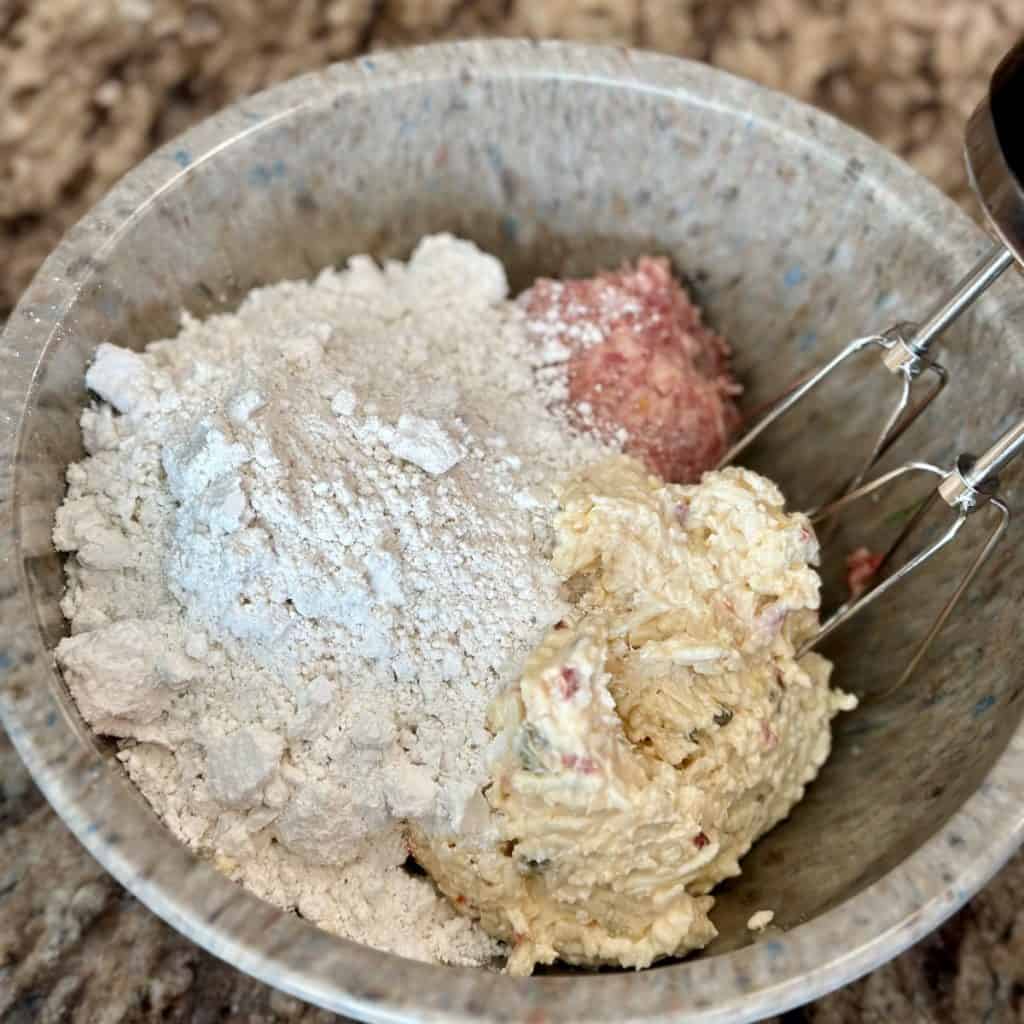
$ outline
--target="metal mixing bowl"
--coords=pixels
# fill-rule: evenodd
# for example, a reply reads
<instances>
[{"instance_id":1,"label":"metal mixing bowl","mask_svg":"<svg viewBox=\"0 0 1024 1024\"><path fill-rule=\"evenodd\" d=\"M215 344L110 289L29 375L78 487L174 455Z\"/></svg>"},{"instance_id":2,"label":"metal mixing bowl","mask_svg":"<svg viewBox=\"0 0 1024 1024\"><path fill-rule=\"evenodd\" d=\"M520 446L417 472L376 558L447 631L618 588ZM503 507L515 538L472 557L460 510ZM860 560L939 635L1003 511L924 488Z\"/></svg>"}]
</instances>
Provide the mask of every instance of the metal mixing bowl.
<instances>
[{"instance_id":1,"label":"metal mixing bowl","mask_svg":"<svg viewBox=\"0 0 1024 1024\"><path fill-rule=\"evenodd\" d=\"M835 753L793 816L756 846L740 879L723 887L714 917L722 936L699 958L638 973L564 973L528 979L414 963L331 937L238 889L171 839L119 768L111 748L85 729L52 665L51 649L62 633L62 567L49 536L68 462L80 456L78 425L86 363L101 340L134 347L174 332L182 308L199 315L231 306L253 285L312 274L353 254L404 255L422 234L445 229L471 238L503 258L517 286L539 273L589 272L645 252L667 253L692 284L711 321L733 340L751 409L797 372L850 337L919 311L969 267L985 246L982 234L952 204L895 158L820 112L703 66L624 51L558 44L466 43L370 57L302 78L237 104L151 156L86 217L48 260L7 325L0 355L2 471L0 713L44 794L90 852L153 911L212 952L283 990L366 1021L459 1020L741 1022L800 1003L876 967L933 928L982 885L1019 844L1024 818L1024 734L1019 730L1023 637L1016 612L1024 580L1024 550L1017 531L971 592L910 687L837 720ZM933 461L992 439L1021 391L1022 355L1011 330L1023 290L1007 279L942 344L956 382L900 446ZM842 470L842 454L867 439L879 410L873 375L789 422L755 458L792 489ZM840 686L868 693L927 621L942 588L970 554L965 546L835 648ZM779 930L753 940L744 927L749 913L764 906L775 911Z\"/></svg>"}]
</instances>

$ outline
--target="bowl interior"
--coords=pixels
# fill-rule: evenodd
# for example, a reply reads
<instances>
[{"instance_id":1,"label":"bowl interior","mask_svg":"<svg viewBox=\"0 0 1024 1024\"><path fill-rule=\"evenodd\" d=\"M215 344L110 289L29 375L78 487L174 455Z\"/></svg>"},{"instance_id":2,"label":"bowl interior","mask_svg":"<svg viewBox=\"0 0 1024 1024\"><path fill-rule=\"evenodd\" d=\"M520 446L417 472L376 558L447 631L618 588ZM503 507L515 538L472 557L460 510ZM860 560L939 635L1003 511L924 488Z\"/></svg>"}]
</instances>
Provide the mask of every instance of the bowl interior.
<instances>
[{"instance_id":1,"label":"bowl interior","mask_svg":"<svg viewBox=\"0 0 1024 1024\"><path fill-rule=\"evenodd\" d=\"M733 342L749 412L846 340L919 313L967 266L980 245L961 225L955 244L906 204L882 170L831 150L815 119L780 122L683 90L591 80L475 73L375 84L372 60L364 63L365 87L333 93L329 72L313 90L318 99L272 117L255 104L249 129L201 160L185 145L168 147L152 159L180 172L68 272L84 282L56 319L30 400L18 459L17 512L23 556L40 628L50 645L62 634L62 569L48 537L67 463L80 455L77 419L86 397L81 380L92 351L104 339L135 348L174 332L181 309L200 316L235 305L252 285L310 275L355 253L403 257L423 234L445 230L470 238L503 259L517 288L539 274L585 274L645 253L666 254L691 285L711 322ZM746 857L743 876L723 887L714 918L722 934L705 957L749 943L745 922L754 909L771 908L781 929L789 929L845 901L888 872L932 834L973 793L1017 726L1020 714L1016 664L1022 645L1013 610L1024 586L1024 548L1015 526L996 559L976 582L910 685L837 720L833 757L796 811ZM959 323L941 347L955 382L889 458L911 454L946 463L960 447L983 448L1007 421L1020 385L1021 362L992 298ZM758 448L751 459L799 499L841 479L868 444L895 381L869 360L854 367L842 386L800 408ZM867 695L891 679L981 537L983 515L956 549L831 645L839 686ZM861 536L873 537L913 500L911 490L856 511L826 553L832 567ZM49 684L67 704L59 679L50 671ZM107 207L112 221L128 211Z\"/></svg>"}]
</instances>

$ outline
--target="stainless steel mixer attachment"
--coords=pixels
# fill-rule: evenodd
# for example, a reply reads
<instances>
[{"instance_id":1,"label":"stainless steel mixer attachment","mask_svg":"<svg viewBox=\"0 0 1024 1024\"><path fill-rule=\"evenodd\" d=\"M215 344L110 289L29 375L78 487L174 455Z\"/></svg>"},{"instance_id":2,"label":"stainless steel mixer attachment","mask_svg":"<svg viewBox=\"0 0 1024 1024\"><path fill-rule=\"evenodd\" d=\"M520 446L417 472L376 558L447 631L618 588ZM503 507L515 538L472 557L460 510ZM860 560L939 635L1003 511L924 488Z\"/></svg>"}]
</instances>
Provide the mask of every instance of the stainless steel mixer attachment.
<instances>
[{"instance_id":1,"label":"stainless steel mixer attachment","mask_svg":"<svg viewBox=\"0 0 1024 1024\"><path fill-rule=\"evenodd\" d=\"M880 697L903 685L916 668L975 576L1005 534L1010 518L1009 508L998 495L998 474L1024 447L1024 424L1023 420L1008 431L979 458L962 453L948 472L927 462L908 462L856 488L812 515L814 524L826 522L843 509L874 494L903 477L918 474L936 476L939 482L919 506L882 557L875 574L876 582L859 597L851 597L829 615L799 653L806 653L864 608L882 596L936 555L956 538L971 515L984 508L996 511L995 526L940 611L900 676ZM952 515L950 523L938 537L908 558L894 572L890 570L896 556L928 512L938 503L943 503Z\"/></svg>"},{"instance_id":2,"label":"stainless steel mixer attachment","mask_svg":"<svg viewBox=\"0 0 1024 1024\"><path fill-rule=\"evenodd\" d=\"M967 123L966 158L970 181L998 243L919 323L900 323L886 332L852 340L836 356L789 389L722 459L722 466L733 461L778 420L858 354L876 349L881 365L899 380L898 398L872 446L836 496L811 514L814 521L824 527L839 511L914 473L936 476L940 481L883 555L869 590L848 600L828 616L803 650L809 650L928 561L956 538L970 516L982 508L995 511L997 523L890 691L905 682L916 668L967 587L1005 533L1010 515L1008 507L997 495L999 471L1024 448L1024 421L1010 430L979 459L963 454L948 471L926 462L910 462L863 484L872 467L936 398L947 382L947 373L929 354L932 343L1014 263L1024 264L1024 130L1019 116L1024 107L1024 38L1005 57L991 78L989 93ZM895 558L928 512L938 504L953 515L950 524L938 537L893 569Z\"/></svg>"},{"instance_id":3,"label":"stainless steel mixer attachment","mask_svg":"<svg viewBox=\"0 0 1024 1024\"><path fill-rule=\"evenodd\" d=\"M934 400L945 385L947 372L928 355L933 342L952 324L1015 262L1024 265L1024 136L1018 117L1024 106L1024 39L1006 56L992 76L989 93L968 122L965 147L969 178L998 242L956 286L918 323L900 323L884 333L851 340L835 357L789 388L725 455L720 464L730 464L783 415L858 354L872 348L877 349L881 366L899 378L898 402L884 421L876 441L844 488L844 493L855 489L878 460ZM932 377L926 389L919 383L925 375Z\"/></svg>"}]
</instances>

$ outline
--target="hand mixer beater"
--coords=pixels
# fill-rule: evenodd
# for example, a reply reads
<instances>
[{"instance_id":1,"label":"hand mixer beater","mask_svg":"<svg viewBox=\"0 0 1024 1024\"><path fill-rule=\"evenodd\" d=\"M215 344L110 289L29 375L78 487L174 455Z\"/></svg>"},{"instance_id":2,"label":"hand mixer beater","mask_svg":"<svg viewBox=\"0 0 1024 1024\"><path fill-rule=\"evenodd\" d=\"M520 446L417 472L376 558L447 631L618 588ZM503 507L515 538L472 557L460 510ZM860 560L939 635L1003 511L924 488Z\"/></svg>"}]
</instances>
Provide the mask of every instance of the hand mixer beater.
<instances>
[{"instance_id":1,"label":"hand mixer beater","mask_svg":"<svg viewBox=\"0 0 1024 1024\"><path fill-rule=\"evenodd\" d=\"M851 340L836 356L793 385L729 451L720 464L732 462L779 419L857 355L875 349L884 368L898 379L898 398L869 452L836 497L811 513L814 523L827 523L843 509L876 493L903 477L920 474L937 478L937 483L883 555L876 570L873 583L861 596L852 596L831 613L801 653L813 647L922 566L957 537L969 517L984 507L996 513L996 524L915 651L903 672L886 693L902 685L917 667L967 587L1007 531L1010 512L998 495L998 474L1024 447L1024 421L1015 425L979 458L962 453L948 471L926 462L911 461L864 484L873 466L934 400L946 385L947 372L928 355L934 341L1014 263L1024 264L1024 60L1024 39L1005 56L991 78L989 92L967 123L965 152L970 181L998 242L920 323L900 323L883 333ZM894 569L897 555L928 512L936 506L944 505L952 520L941 533Z\"/></svg>"}]
</instances>

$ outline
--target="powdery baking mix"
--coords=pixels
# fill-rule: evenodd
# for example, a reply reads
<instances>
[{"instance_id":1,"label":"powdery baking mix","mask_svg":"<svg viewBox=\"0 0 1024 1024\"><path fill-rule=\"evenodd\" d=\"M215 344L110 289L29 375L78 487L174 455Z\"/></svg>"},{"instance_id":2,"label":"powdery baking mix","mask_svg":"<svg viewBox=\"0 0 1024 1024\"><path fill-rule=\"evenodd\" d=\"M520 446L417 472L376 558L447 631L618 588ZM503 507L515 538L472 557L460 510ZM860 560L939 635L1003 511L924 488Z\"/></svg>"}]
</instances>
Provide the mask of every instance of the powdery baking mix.
<instances>
[{"instance_id":1,"label":"powdery baking mix","mask_svg":"<svg viewBox=\"0 0 1024 1024\"><path fill-rule=\"evenodd\" d=\"M64 609L73 629L56 654L77 705L96 731L125 739L119 758L171 831L255 892L338 934L408 956L480 964L497 952L494 942L453 911L428 880L406 873L402 818L436 829L455 828L483 775L486 706L566 606L549 559L555 483L571 468L608 449L566 425L555 378L538 388L535 364L565 357L528 344L522 311L509 301L502 265L466 242L439 236L422 241L407 265L359 258L308 283L285 283L253 292L235 314L183 321L179 337L151 344L142 355L104 344L88 372L87 384L103 401L82 415L88 459L70 468L68 496L56 519L56 545L71 553Z\"/></svg>"}]
</instances>

